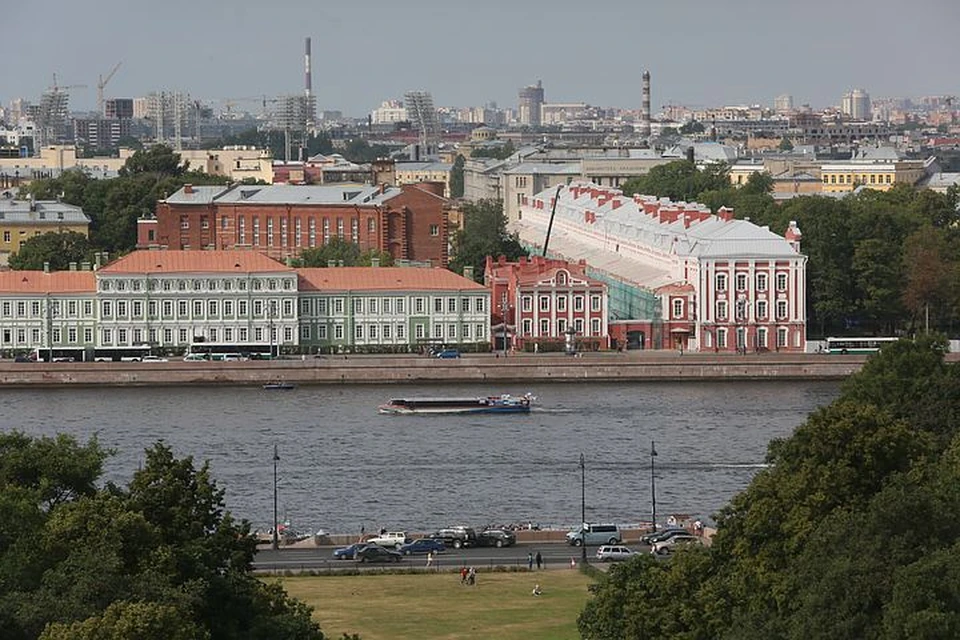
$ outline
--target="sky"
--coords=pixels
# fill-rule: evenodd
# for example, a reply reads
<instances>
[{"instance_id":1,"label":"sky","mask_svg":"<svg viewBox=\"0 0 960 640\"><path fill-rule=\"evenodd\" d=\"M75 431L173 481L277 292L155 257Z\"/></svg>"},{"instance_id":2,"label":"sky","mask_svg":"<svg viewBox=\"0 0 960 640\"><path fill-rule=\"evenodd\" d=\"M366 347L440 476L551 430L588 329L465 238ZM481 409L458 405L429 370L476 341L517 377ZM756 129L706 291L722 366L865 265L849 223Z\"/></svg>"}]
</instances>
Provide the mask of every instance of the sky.
<instances>
[{"instance_id":1,"label":"sky","mask_svg":"<svg viewBox=\"0 0 960 640\"><path fill-rule=\"evenodd\" d=\"M431 91L436 106L470 106L495 101L500 107L516 107L518 88L543 80L546 102L585 102L595 106L639 108L641 70L651 70L653 112L670 103L696 107L772 103L775 96L786 93L816 108L838 104L843 92L862 87L873 97L960 94L960 0L673 0L657 2L638 0L473 0L355 0L346 4L319 0L28 0L12 0L4 9L5 34L0 41L0 59L7 63L0 77L0 104L21 96L35 101L56 75L59 85L87 85L71 89L71 109L95 108L97 78L122 63L105 90L106 97L137 97L161 89L178 90L206 100L250 99L237 105L259 111L254 96L300 93L304 86L304 37L312 37L313 87L319 108L359 117L411 89Z\"/></svg>"}]
</instances>

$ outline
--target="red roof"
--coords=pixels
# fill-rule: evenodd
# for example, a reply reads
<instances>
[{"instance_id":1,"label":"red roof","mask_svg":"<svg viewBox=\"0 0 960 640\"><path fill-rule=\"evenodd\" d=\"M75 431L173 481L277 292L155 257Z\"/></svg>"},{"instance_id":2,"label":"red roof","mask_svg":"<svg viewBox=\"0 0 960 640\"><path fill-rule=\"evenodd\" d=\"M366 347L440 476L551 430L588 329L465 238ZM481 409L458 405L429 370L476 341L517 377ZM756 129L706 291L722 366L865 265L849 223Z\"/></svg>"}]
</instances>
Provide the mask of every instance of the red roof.
<instances>
[{"instance_id":1,"label":"red roof","mask_svg":"<svg viewBox=\"0 0 960 640\"><path fill-rule=\"evenodd\" d=\"M94 293L96 289L95 274L91 271L57 271L48 273L41 271L2 271L0 275L0 293L40 294L53 293Z\"/></svg>"},{"instance_id":2,"label":"red roof","mask_svg":"<svg viewBox=\"0 0 960 640\"><path fill-rule=\"evenodd\" d=\"M299 268L299 291L342 291L355 290L378 291L440 291L461 290L484 291L486 287L443 268L395 267L332 267L328 268Z\"/></svg>"},{"instance_id":3,"label":"red roof","mask_svg":"<svg viewBox=\"0 0 960 640\"><path fill-rule=\"evenodd\" d=\"M289 272L294 270L258 251L248 250L225 251L203 250L139 250L131 253L111 263L99 270L104 273L134 273L138 274L153 273L195 273L224 272L246 273L261 272Z\"/></svg>"}]
</instances>

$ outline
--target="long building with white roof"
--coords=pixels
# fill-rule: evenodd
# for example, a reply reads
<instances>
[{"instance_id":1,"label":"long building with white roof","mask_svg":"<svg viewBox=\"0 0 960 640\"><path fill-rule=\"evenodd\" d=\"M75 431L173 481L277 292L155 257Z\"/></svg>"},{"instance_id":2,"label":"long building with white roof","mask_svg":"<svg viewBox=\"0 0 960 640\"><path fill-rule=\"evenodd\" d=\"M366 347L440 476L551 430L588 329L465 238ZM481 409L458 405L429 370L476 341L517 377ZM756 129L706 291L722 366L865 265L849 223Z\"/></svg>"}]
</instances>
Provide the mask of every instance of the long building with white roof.
<instances>
[{"instance_id":1,"label":"long building with white roof","mask_svg":"<svg viewBox=\"0 0 960 640\"><path fill-rule=\"evenodd\" d=\"M806 346L806 257L800 253L800 231L792 221L784 237L746 220L735 220L731 209L722 208L715 215L702 204L670 201L649 196L624 196L621 191L582 181L558 188L553 187L521 201L520 219L511 225L526 245L541 250L546 242L549 255L571 260L586 260L592 275L610 284L611 334L621 346L724 351L804 351ZM559 196L548 243L547 232L556 194Z\"/></svg>"}]
</instances>

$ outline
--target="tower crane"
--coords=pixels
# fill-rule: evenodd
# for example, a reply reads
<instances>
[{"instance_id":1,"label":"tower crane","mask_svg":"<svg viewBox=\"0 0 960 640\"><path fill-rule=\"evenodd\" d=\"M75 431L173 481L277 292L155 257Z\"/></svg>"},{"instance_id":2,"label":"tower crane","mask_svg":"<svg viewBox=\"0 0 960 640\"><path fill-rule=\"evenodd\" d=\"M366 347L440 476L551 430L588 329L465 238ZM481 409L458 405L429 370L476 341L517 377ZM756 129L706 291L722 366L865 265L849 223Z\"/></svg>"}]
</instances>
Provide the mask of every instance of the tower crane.
<instances>
[{"instance_id":1,"label":"tower crane","mask_svg":"<svg viewBox=\"0 0 960 640\"><path fill-rule=\"evenodd\" d=\"M119 61L105 77L102 75L99 76L99 80L97 84L97 106L100 116L103 116L104 112L104 89L123 62Z\"/></svg>"},{"instance_id":2,"label":"tower crane","mask_svg":"<svg viewBox=\"0 0 960 640\"><path fill-rule=\"evenodd\" d=\"M53 84L51 90L54 92L65 92L66 90L78 88L87 88L87 85L82 84L76 85L68 85L64 86L58 85L57 81L57 77L56 73L53 73Z\"/></svg>"}]
</instances>

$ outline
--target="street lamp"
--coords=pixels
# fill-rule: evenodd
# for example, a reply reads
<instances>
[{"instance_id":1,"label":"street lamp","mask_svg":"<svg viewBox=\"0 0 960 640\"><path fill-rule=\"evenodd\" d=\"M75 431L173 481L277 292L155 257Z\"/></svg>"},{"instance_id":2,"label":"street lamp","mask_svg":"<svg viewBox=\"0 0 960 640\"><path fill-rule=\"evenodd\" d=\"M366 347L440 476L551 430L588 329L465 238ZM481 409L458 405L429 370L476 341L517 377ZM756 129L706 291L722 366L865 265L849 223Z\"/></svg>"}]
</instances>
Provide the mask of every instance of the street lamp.
<instances>
[{"instance_id":1,"label":"street lamp","mask_svg":"<svg viewBox=\"0 0 960 640\"><path fill-rule=\"evenodd\" d=\"M579 464L581 471L581 529L583 537L581 547L582 562L587 563L586 538L586 532L582 530L586 522L585 513L585 461L584 454L580 453Z\"/></svg>"},{"instance_id":2,"label":"street lamp","mask_svg":"<svg viewBox=\"0 0 960 640\"><path fill-rule=\"evenodd\" d=\"M502 323L502 336L504 357L507 357L508 353L508 330L507 326L508 318L508 313L510 306L505 296L503 297L500 304Z\"/></svg>"},{"instance_id":3,"label":"street lamp","mask_svg":"<svg viewBox=\"0 0 960 640\"><path fill-rule=\"evenodd\" d=\"M656 500L655 473L655 457L658 455L656 450L654 441L651 441L650 460L651 458L651 488L652 510L652 514L653 532L655 533L657 529Z\"/></svg>"},{"instance_id":4,"label":"street lamp","mask_svg":"<svg viewBox=\"0 0 960 640\"><path fill-rule=\"evenodd\" d=\"M278 524L278 502L277 479L277 471L279 458L277 446L275 443L273 458L273 531L272 548L276 551L279 547Z\"/></svg>"}]
</instances>

